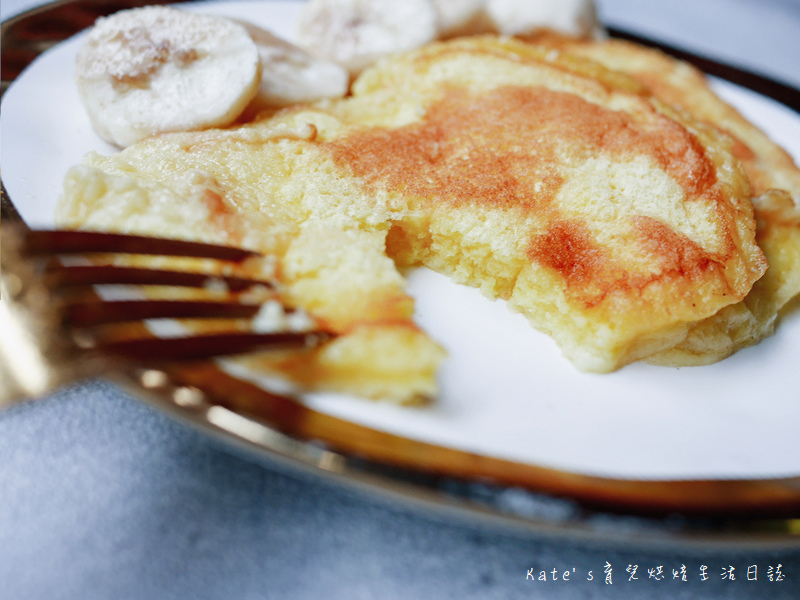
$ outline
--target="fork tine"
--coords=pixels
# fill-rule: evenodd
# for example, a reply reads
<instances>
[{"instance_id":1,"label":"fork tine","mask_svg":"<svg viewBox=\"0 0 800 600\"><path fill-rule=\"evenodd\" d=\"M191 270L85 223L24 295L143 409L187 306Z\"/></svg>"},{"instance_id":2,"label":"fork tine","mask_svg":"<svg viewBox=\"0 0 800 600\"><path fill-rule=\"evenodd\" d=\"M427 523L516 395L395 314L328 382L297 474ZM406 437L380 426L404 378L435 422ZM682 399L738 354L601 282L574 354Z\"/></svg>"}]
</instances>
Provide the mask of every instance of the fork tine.
<instances>
[{"instance_id":1,"label":"fork tine","mask_svg":"<svg viewBox=\"0 0 800 600\"><path fill-rule=\"evenodd\" d=\"M63 307L63 318L66 325L77 327L89 327L121 322L151 319L179 318L188 319L248 319L254 317L262 306L258 304L245 304L230 302L176 300L137 300L103 301L88 300L79 303L67 304Z\"/></svg>"},{"instance_id":2,"label":"fork tine","mask_svg":"<svg viewBox=\"0 0 800 600\"><path fill-rule=\"evenodd\" d=\"M284 332L262 333L257 321L262 302L277 303L285 316L296 311L281 304L276 291L277 282L248 279L249 265L234 265L252 257L268 258L252 251L210 244L115 234L76 231L30 231L20 224L3 225L3 289L9 291L9 314L19 319L19 336L11 338L1 331L0 340L12 342L3 346L12 355L20 348L29 350L36 376L44 376L33 383L14 373L10 386L0 385L0 402L40 394L56 385L99 374L110 368L129 368L106 359L115 356L145 363L207 359L262 350L307 350L336 336L328 331L285 331L293 325L288 319L284 324ZM212 272L187 271L102 264L63 265L58 254L136 254L209 259L230 264L193 265ZM187 286L228 293L218 301L182 299L101 300L92 286L101 284ZM200 333L192 330L182 337L155 337L143 321L150 319L222 319L222 323L213 323L215 332L225 327L226 333ZM268 319L268 326L281 326L277 313L276 320ZM254 297L246 298L237 292L249 289ZM255 318L251 324L226 321Z\"/></svg>"},{"instance_id":3,"label":"fork tine","mask_svg":"<svg viewBox=\"0 0 800 600\"><path fill-rule=\"evenodd\" d=\"M331 336L324 332L307 332L305 333L278 333L264 334L256 333L212 334L172 338L147 338L100 343L99 348L130 359L153 361L172 360L190 360L233 355L259 350L311 348L328 340Z\"/></svg>"},{"instance_id":4,"label":"fork tine","mask_svg":"<svg viewBox=\"0 0 800 600\"><path fill-rule=\"evenodd\" d=\"M55 286L65 287L110 284L161 285L204 288L215 282L223 282L229 291L238 292L259 285L269 289L275 289L272 282L229 276L218 276L209 274L108 265L84 265L68 266L55 264L48 267L47 272L48 281Z\"/></svg>"},{"instance_id":5,"label":"fork tine","mask_svg":"<svg viewBox=\"0 0 800 600\"><path fill-rule=\"evenodd\" d=\"M122 234L79 231L35 230L25 233L23 251L28 254L116 253L179 256L202 258L209 258L237 262L241 262L247 258L260 255L256 252L234 247L179 240Z\"/></svg>"}]
</instances>

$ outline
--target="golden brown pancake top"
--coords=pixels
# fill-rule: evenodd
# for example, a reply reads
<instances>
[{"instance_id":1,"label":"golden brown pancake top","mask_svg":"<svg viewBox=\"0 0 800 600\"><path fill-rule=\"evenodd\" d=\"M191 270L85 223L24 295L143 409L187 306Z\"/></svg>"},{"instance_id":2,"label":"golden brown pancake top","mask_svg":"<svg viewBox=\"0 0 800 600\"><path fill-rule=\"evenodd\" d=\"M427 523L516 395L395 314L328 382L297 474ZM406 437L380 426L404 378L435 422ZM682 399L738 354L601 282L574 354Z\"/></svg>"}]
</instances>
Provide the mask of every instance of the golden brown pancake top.
<instances>
[{"instance_id":1,"label":"golden brown pancake top","mask_svg":"<svg viewBox=\"0 0 800 600\"><path fill-rule=\"evenodd\" d=\"M556 155L557 147L583 148L586 153L648 154L684 187L690 199L709 190L716 182L714 167L696 138L673 121L663 117L656 117L656 124L637 124L630 114L612 110L589 102L576 95L542 88L504 87L476 97L467 94L462 90L453 90L429 109L423 121L392 130L377 128L359 132L328 144L337 161L350 167L354 174L371 183L382 183L389 189L455 203L479 203L501 206L511 201L516 206L541 209L545 201L552 199L557 189L553 180L562 161ZM543 180L549 183L546 191L535 190L531 184Z\"/></svg>"},{"instance_id":2,"label":"golden brown pancake top","mask_svg":"<svg viewBox=\"0 0 800 600\"><path fill-rule=\"evenodd\" d=\"M576 95L540 87L505 86L476 96L461 89L453 89L431 105L422 120L396 129L368 128L325 144L336 160L369 186L383 186L390 191L417 196L436 203L504 208L513 207L532 212L549 221L545 232L531 239L527 257L561 273L572 297L588 306L598 304L610 290L641 290L660 277L687 277L691 280L716 267L733 250L729 245L713 256L695 243L656 220L639 215L633 223L641 245L660 262L659 275L635 276L613 260L605 248L595 243L580 221L562 219L552 201L563 182L564 149L574 158L608 153L616 156L628 154L649 156L684 188L688 201L701 195L719 197L715 167L696 138L675 122L654 112L639 123L633 115L594 104Z\"/></svg>"}]
</instances>

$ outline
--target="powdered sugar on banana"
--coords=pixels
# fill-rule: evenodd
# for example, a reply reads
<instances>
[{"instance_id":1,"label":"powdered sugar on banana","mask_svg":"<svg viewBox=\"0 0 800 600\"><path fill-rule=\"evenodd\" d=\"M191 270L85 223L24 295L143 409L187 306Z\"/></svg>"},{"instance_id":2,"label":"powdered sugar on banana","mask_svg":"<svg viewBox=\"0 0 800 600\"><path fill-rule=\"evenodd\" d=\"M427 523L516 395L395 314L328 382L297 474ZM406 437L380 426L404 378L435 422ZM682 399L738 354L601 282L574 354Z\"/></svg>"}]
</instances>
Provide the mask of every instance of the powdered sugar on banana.
<instances>
[{"instance_id":1,"label":"powdered sugar on banana","mask_svg":"<svg viewBox=\"0 0 800 600\"><path fill-rule=\"evenodd\" d=\"M124 147L154 133L198 129L229 124L237 118L257 93L260 80L260 63L256 45L242 26L223 18L189 13L166 7L155 6L122 11L97 21L78 54L76 64L76 80L79 92L97 132L109 142Z\"/></svg>"}]
</instances>

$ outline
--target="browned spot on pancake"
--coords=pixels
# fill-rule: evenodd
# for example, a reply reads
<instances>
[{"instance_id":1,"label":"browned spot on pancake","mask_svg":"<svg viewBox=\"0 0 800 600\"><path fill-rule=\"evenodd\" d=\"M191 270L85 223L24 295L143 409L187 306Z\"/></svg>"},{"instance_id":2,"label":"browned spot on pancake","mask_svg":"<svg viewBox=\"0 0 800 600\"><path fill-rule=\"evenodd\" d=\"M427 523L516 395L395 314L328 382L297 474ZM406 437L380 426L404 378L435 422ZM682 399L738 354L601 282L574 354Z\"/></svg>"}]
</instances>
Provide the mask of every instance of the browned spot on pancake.
<instances>
[{"instance_id":1,"label":"browned spot on pancake","mask_svg":"<svg viewBox=\"0 0 800 600\"><path fill-rule=\"evenodd\" d=\"M369 185L384 185L390 190L458 205L475 204L499 207L541 208L555 193L562 181L553 156L553 143L534 115L536 109L516 93L504 98L501 92L475 99L462 91L452 91L442 100L431 107L423 121L394 130L372 129L356 133L328 145L336 160L347 165Z\"/></svg>"},{"instance_id":2,"label":"browned spot on pancake","mask_svg":"<svg viewBox=\"0 0 800 600\"><path fill-rule=\"evenodd\" d=\"M528 251L529 257L545 266L555 270L565 279L568 287L582 286L591 281L596 281L601 274L608 270L608 256L604 249L595 244L583 223L576 220L565 220L553 223L544 234L534 238Z\"/></svg>"},{"instance_id":3,"label":"browned spot on pancake","mask_svg":"<svg viewBox=\"0 0 800 600\"><path fill-rule=\"evenodd\" d=\"M212 219L216 220L226 216L231 213L230 209L227 206L219 193L210 189L206 189L203 194L202 199L203 202L209 210Z\"/></svg>"},{"instance_id":4,"label":"browned spot on pancake","mask_svg":"<svg viewBox=\"0 0 800 600\"><path fill-rule=\"evenodd\" d=\"M640 242L644 249L649 251L655 256L660 268L661 277L677 277L692 280L697 280L705 276L708 272L720 268L718 257L713 256L696 243L681 233L673 230L659 220L639 214L632 219L639 236Z\"/></svg>"},{"instance_id":5,"label":"browned spot on pancake","mask_svg":"<svg viewBox=\"0 0 800 600\"><path fill-rule=\"evenodd\" d=\"M676 122L650 111L645 122L637 122L631 115L593 104L575 95L542 88L506 86L475 97L462 90L451 90L429 108L422 121L392 130L373 128L359 131L327 144L335 160L346 165L369 186L384 186L389 190L456 205L475 204L492 207L518 207L524 210L544 211L562 183L562 164L564 160L579 162L603 152L618 156L642 154L650 156L685 189L688 197L716 194L716 172L698 140Z\"/></svg>"},{"instance_id":6,"label":"browned spot on pancake","mask_svg":"<svg viewBox=\"0 0 800 600\"><path fill-rule=\"evenodd\" d=\"M552 223L544 234L535 237L529 246L527 254L529 259L555 271L564 279L567 295L589 307L600 303L612 289L619 287L627 281L626 274L614 264L607 250L595 243L585 225L580 220L561 220Z\"/></svg>"},{"instance_id":7,"label":"browned spot on pancake","mask_svg":"<svg viewBox=\"0 0 800 600\"><path fill-rule=\"evenodd\" d=\"M228 244L240 244L243 236L240 224L240 215L228 205L222 195L218 192L212 189L206 188L202 194L201 199L208 209L210 214L210 219L215 225L215 229L225 232Z\"/></svg>"},{"instance_id":8,"label":"browned spot on pancake","mask_svg":"<svg viewBox=\"0 0 800 600\"><path fill-rule=\"evenodd\" d=\"M607 249L597 244L584 224L578 220L553 221L544 234L535 237L529 246L527 255L531 260L557 272L563 279L568 297L590 308L600 303L612 292L634 293L639 294L648 286L656 282L671 279L682 279L688 281L698 281L721 266L715 257L681 233L674 231L658 220L644 216L635 216L632 220L642 250L653 254L658 268L653 272L637 272L626 269L624 264L614 259Z\"/></svg>"}]
</instances>

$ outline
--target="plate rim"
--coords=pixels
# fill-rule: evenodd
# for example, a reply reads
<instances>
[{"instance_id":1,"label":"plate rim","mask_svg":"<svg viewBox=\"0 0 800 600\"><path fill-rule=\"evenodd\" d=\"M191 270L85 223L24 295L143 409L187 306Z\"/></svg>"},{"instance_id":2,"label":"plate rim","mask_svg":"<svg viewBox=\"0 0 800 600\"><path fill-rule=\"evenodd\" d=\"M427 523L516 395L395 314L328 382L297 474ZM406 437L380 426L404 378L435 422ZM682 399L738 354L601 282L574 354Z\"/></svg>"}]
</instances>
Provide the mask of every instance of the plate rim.
<instances>
[{"instance_id":1,"label":"plate rim","mask_svg":"<svg viewBox=\"0 0 800 600\"><path fill-rule=\"evenodd\" d=\"M391 453L371 465L353 457L360 452L346 442L376 435L398 437L318 412L268 392L216 370L216 385L230 386L234 382L254 389L240 390L248 399L264 394L273 405L266 411L227 402L219 393L207 393L204 405L182 406L168 390L143 390L135 369L123 374L117 381L153 406L229 443L271 460L283 459L296 466L349 483L423 502L430 508L444 508L446 512L465 510L467 514L517 527L524 524L541 533L556 532L574 537L624 541L627 545L633 541L629 535L589 531L584 523L568 522L557 523L507 514L488 507L467 504L458 509L441 491L415 480L420 472L438 472L418 459L431 451L446 450L444 460L458 459L460 475L481 479L493 474L503 487L520 485L531 492L576 500L593 511L644 515L681 514L695 516L724 516L728 518L715 535L700 536L705 544L715 539L729 548L731 543L800 545L800 477L774 479L638 480L597 477L499 459L493 470L473 472L476 454L403 438L405 444L411 443L413 460L400 461ZM6 68L7 49L25 46L26 66L41 53L86 27L85 15L98 16L134 6L177 3L160 0L121 0L111 3L100 0L60 0L13 16L1 24L3 93L23 69ZM610 29L611 35L654 47L699 66L703 71L771 98L800 114L800 91L779 82L620 30ZM56 13L77 13L83 20L65 20L73 28L65 27L46 40L22 41L15 34L38 19L51 19ZM227 427L210 419L208 410L217 406L272 434L258 442L243 434L243 421L230 420ZM319 428L336 427L343 433L338 442L322 448L315 440ZM689 529L679 534L656 535L660 543L698 541L697 532ZM2 217L9 221L23 221L3 187L2 192ZM209 372L181 373L180 385L211 384L196 378ZM370 470L388 465L399 466L402 472L377 476ZM291 413L289 420L274 417ZM298 407L290 410L287 400ZM662 494L668 492L668 503Z\"/></svg>"}]
</instances>

